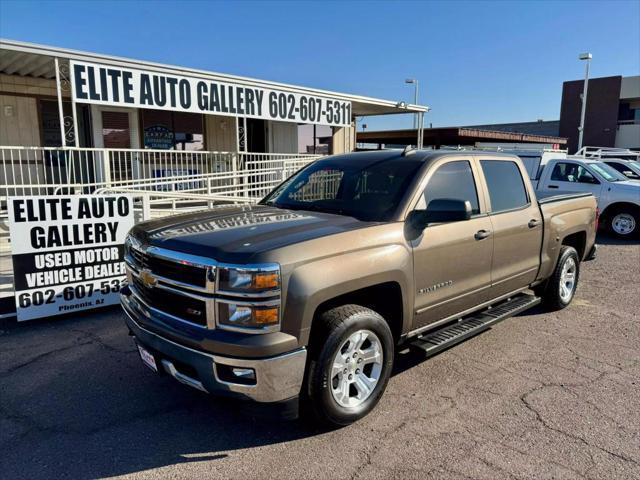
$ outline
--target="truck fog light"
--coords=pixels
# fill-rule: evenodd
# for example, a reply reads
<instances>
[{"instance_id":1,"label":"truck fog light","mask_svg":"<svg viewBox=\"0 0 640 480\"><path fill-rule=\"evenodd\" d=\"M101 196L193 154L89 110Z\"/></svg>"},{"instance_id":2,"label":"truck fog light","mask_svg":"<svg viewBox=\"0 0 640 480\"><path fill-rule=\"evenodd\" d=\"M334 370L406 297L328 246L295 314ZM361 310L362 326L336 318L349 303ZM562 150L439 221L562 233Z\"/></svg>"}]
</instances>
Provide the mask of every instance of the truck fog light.
<instances>
[{"instance_id":1,"label":"truck fog light","mask_svg":"<svg viewBox=\"0 0 640 480\"><path fill-rule=\"evenodd\" d=\"M257 384L255 369L243 367L237 367L219 363L215 365L217 377L220 381L230 383L242 385L252 386Z\"/></svg>"},{"instance_id":2,"label":"truck fog light","mask_svg":"<svg viewBox=\"0 0 640 480\"><path fill-rule=\"evenodd\" d=\"M229 326L242 328L255 329L277 326L279 322L279 306L273 306L242 305L231 303L226 303L220 302L218 305L218 323L224 326Z\"/></svg>"},{"instance_id":3,"label":"truck fog light","mask_svg":"<svg viewBox=\"0 0 640 480\"><path fill-rule=\"evenodd\" d=\"M255 372L253 369L249 368L232 367L232 370L231 368L232 373L235 377L242 378L255 381Z\"/></svg>"}]
</instances>

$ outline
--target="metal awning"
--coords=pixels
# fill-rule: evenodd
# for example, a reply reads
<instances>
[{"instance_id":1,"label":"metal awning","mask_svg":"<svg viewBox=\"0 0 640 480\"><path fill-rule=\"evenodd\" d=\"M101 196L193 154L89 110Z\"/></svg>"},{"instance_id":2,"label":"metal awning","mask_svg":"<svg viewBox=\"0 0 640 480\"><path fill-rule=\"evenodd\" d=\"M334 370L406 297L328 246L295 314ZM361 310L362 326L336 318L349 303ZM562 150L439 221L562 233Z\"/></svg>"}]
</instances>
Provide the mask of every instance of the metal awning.
<instances>
[{"instance_id":1,"label":"metal awning","mask_svg":"<svg viewBox=\"0 0 640 480\"><path fill-rule=\"evenodd\" d=\"M204 79L230 83L240 83L253 86L281 90L287 92L311 95L328 96L341 100L352 102L353 116L366 116L426 112L430 109L425 106L406 104L400 102L292 85L201 70L111 56L9 40L0 40L0 73L54 79L56 74L54 63L55 57L62 63L74 60L141 69L156 72L198 76Z\"/></svg>"},{"instance_id":2,"label":"metal awning","mask_svg":"<svg viewBox=\"0 0 640 480\"><path fill-rule=\"evenodd\" d=\"M447 127L443 128L425 128L423 132L423 139L424 145L432 145L438 147L446 145L452 146L457 145L472 145L478 142L530 143L553 144L565 146L567 142L567 138L561 137L500 131L463 127ZM407 129L403 130L357 132L357 141L359 143L367 143L401 145L414 144L417 134L416 129Z\"/></svg>"}]
</instances>

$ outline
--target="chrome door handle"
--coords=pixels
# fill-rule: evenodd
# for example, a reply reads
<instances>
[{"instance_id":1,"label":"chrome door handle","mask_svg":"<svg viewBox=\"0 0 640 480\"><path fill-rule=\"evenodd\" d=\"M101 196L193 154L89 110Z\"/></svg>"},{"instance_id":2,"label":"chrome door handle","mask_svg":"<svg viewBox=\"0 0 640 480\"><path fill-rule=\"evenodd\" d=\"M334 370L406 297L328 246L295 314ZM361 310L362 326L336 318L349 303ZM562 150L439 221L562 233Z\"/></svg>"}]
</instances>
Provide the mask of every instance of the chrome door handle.
<instances>
[{"instance_id":1,"label":"chrome door handle","mask_svg":"<svg viewBox=\"0 0 640 480\"><path fill-rule=\"evenodd\" d=\"M541 221L537 219L531 219L528 223L528 227L530 228L534 228L540 225Z\"/></svg>"},{"instance_id":2,"label":"chrome door handle","mask_svg":"<svg viewBox=\"0 0 640 480\"><path fill-rule=\"evenodd\" d=\"M479 230L474 236L475 239L477 240L481 240L486 238L490 236L491 235L491 231L487 230Z\"/></svg>"}]
</instances>

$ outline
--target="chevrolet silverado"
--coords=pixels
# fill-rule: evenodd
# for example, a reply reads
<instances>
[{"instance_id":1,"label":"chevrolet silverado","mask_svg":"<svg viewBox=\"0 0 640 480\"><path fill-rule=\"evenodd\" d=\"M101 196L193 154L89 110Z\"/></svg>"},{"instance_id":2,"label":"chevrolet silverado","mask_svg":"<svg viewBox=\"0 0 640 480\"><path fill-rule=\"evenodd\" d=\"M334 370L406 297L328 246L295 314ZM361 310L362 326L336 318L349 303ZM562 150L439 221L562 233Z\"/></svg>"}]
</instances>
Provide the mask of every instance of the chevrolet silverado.
<instances>
[{"instance_id":1,"label":"chevrolet silverado","mask_svg":"<svg viewBox=\"0 0 640 480\"><path fill-rule=\"evenodd\" d=\"M596 199L589 193L561 194L539 199L518 156L485 152L426 151L406 149L356 153L327 157L308 165L278 186L256 206L223 205L204 211L168 217L135 225L124 243L128 283L120 293L128 327L147 366L201 391L278 405L297 412L298 405L330 425L348 425L370 412L381 398L391 374L396 348L407 345L430 356L488 329L497 322L542 303L549 309L561 309L570 304L577 288L581 262L595 255Z\"/></svg>"}]
</instances>

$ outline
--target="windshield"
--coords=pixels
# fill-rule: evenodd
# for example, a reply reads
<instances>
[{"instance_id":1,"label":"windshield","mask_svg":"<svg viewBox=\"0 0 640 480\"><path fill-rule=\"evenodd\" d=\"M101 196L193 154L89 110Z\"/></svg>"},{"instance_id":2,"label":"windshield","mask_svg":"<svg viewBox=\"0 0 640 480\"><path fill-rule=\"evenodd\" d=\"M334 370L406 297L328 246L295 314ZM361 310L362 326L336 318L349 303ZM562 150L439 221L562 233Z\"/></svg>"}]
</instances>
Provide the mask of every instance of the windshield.
<instances>
[{"instance_id":1,"label":"windshield","mask_svg":"<svg viewBox=\"0 0 640 480\"><path fill-rule=\"evenodd\" d=\"M261 204L291 209L319 211L350 216L367 221L385 221L390 219L422 163L412 159L397 158L368 163L360 161L338 160L329 158L315 162L292 176L261 201Z\"/></svg>"},{"instance_id":2,"label":"windshield","mask_svg":"<svg viewBox=\"0 0 640 480\"><path fill-rule=\"evenodd\" d=\"M611 182L624 181L629 179L610 166L604 163L600 162L589 163L589 167L596 172L607 181Z\"/></svg>"}]
</instances>

